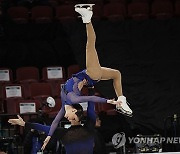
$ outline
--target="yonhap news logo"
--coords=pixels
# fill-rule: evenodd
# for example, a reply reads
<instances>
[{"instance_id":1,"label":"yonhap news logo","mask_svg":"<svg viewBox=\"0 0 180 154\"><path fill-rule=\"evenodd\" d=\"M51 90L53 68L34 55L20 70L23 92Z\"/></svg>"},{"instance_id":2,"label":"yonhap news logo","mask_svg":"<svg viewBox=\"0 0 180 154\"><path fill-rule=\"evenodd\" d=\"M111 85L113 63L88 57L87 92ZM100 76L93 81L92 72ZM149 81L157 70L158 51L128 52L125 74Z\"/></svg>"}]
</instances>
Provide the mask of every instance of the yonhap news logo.
<instances>
[{"instance_id":1,"label":"yonhap news logo","mask_svg":"<svg viewBox=\"0 0 180 154\"><path fill-rule=\"evenodd\" d=\"M160 144L164 143L169 144L180 144L180 137L152 137L154 136L150 137L144 136L141 137L137 136L139 137L128 137L128 140L131 145L131 143L138 144Z\"/></svg>"},{"instance_id":2,"label":"yonhap news logo","mask_svg":"<svg viewBox=\"0 0 180 154\"><path fill-rule=\"evenodd\" d=\"M121 133L116 133L112 138L112 143L115 149L116 148L117 149L125 145L126 141L125 133L123 132L119 132Z\"/></svg>"},{"instance_id":3,"label":"yonhap news logo","mask_svg":"<svg viewBox=\"0 0 180 154\"><path fill-rule=\"evenodd\" d=\"M180 144L180 137L163 137L159 135L138 135L135 137L126 137L124 132L119 132L121 133L117 133L113 135L112 139L112 143L114 147L115 148L117 149L125 145L126 141L127 142L131 144L133 143L136 144L147 144L152 145L165 143L168 144Z\"/></svg>"}]
</instances>

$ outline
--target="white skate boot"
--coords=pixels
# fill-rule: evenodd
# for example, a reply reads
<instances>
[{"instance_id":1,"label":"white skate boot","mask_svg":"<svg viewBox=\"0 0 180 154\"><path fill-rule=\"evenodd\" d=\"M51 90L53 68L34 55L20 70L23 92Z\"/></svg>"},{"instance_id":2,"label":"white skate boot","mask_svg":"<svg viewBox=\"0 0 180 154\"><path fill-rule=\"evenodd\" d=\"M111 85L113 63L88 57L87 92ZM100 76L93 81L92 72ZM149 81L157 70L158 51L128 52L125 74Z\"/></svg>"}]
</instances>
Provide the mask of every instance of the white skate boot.
<instances>
[{"instance_id":1,"label":"white skate boot","mask_svg":"<svg viewBox=\"0 0 180 154\"><path fill-rule=\"evenodd\" d=\"M79 13L81 15L83 23L90 23L91 21L92 16L93 14L92 10L92 6L96 4L76 4L75 7L75 11Z\"/></svg>"},{"instance_id":2,"label":"white skate boot","mask_svg":"<svg viewBox=\"0 0 180 154\"><path fill-rule=\"evenodd\" d=\"M124 96L119 96L117 101L121 101L122 103L120 108L116 107L116 111L130 117L134 116L131 114L133 113L131 109L130 108L127 103L129 102L126 101L126 97Z\"/></svg>"}]
</instances>

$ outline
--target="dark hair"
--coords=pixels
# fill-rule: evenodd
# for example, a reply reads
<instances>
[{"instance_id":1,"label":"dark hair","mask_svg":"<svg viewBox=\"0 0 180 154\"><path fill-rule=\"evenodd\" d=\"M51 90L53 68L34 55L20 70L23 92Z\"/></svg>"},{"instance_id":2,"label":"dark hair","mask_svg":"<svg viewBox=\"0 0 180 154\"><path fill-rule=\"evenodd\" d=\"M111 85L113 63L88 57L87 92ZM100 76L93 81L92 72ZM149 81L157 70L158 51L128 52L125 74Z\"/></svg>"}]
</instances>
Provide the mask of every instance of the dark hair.
<instances>
[{"instance_id":1,"label":"dark hair","mask_svg":"<svg viewBox=\"0 0 180 154\"><path fill-rule=\"evenodd\" d=\"M83 109L81 105L79 104L72 104L72 107L76 109L78 111L75 113L79 119L80 122L83 118Z\"/></svg>"}]
</instances>

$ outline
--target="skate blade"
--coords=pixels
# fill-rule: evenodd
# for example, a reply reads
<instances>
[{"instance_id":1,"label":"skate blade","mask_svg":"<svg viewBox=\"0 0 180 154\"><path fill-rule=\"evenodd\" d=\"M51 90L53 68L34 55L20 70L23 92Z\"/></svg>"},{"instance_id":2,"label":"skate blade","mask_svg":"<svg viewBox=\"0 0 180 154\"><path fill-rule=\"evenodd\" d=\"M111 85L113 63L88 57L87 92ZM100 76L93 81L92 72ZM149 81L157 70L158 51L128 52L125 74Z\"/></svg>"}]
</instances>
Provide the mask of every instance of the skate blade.
<instances>
[{"instance_id":1,"label":"skate blade","mask_svg":"<svg viewBox=\"0 0 180 154\"><path fill-rule=\"evenodd\" d=\"M129 117L133 117L133 114L129 114L125 112L120 111L122 110L115 109L115 111Z\"/></svg>"},{"instance_id":2,"label":"skate blade","mask_svg":"<svg viewBox=\"0 0 180 154\"><path fill-rule=\"evenodd\" d=\"M84 6L88 6L92 8L93 5L96 5L94 4L77 4L73 7L78 7L82 8Z\"/></svg>"}]
</instances>

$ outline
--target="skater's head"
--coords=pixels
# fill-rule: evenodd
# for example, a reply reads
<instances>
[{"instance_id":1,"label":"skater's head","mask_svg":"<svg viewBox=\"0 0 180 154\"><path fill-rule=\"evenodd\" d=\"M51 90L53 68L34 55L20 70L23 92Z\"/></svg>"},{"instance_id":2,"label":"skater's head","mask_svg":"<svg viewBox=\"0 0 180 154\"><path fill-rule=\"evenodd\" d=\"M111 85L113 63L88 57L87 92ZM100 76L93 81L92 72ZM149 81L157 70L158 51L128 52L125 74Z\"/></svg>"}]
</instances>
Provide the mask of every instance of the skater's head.
<instances>
[{"instance_id":1,"label":"skater's head","mask_svg":"<svg viewBox=\"0 0 180 154\"><path fill-rule=\"evenodd\" d=\"M68 121L72 123L75 122L80 122L82 120L83 116L83 109L81 105L79 104L74 104L70 105L65 105L65 116L63 117L67 118Z\"/></svg>"}]
</instances>

